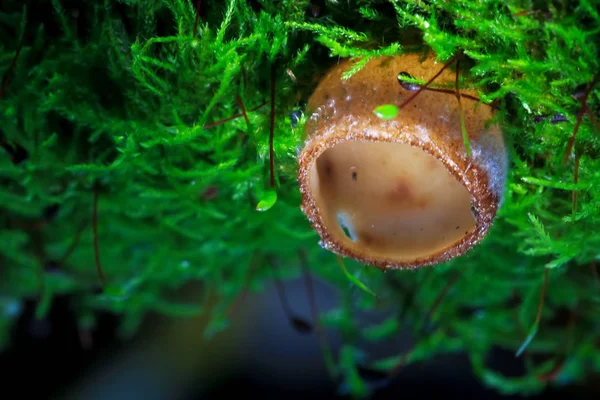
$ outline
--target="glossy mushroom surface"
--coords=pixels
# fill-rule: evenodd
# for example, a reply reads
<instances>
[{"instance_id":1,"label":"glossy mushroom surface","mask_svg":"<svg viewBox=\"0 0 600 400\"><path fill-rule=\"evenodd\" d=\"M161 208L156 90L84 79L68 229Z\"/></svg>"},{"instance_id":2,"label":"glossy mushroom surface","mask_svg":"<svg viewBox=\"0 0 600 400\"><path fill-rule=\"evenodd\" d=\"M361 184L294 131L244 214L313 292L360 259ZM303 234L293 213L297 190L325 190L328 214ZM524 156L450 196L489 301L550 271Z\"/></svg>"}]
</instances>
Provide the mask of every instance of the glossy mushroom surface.
<instances>
[{"instance_id":1,"label":"glossy mushroom surface","mask_svg":"<svg viewBox=\"0 0 600 400\"><path fill-rule=\"evenodd\" d=\"M341 76L353 63L345 61L334 67L321 81L309 101L310 118L306 126L306 142L299 156L299 182L303 200L302 209L321 238L321 245L334 252L382 268L415 268L442 262L463 254L484 238L501 202L506 176L506 157L502 135L498 127L487 123L493 117L490 106L462 97L465 124L472 150L472 157L468 157L463 143L458 102L454 93L423 91L393 118L382 118L373 111L383 104L398 105L413 93L399 84L398 73L407 73L416 78L426 80L435 75L443 65L432 56L421 59L418 54L372 59L364 68L346 81ZM447 69L435 82L453 85L455 74ZM474 92L464 90L460 92L477 96Z\"/></svg>"},{"instance_id":2,"label":"glossy mushroom surface","mask_svg":"<svg viewBox=\"0 0 600 400\"><path fill-rule=\"evenodd\" d=\"M310 186L316 201L320 207L323 218L334 234L348 246L366 249L380 257L400 255L413 258L425 256L454 243L474 228L475 222L471 213L470 194L446 169L440 161L418 149L402 143L348 141L340 143L325 151L311 167Z\"/></svg>"}]
</instances>

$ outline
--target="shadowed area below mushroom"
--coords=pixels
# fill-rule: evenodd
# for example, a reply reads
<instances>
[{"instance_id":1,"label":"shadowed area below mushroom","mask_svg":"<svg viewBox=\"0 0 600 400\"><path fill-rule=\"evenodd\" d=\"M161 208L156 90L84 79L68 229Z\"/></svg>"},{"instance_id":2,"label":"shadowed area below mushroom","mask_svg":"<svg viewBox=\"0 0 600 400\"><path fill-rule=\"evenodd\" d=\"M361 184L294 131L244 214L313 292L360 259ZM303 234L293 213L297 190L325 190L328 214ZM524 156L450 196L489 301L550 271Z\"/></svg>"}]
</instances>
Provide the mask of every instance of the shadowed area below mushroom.
<instances>
[{"instance_id":1,"label":"shadowed area below mushroom","mask_svg":"<svg viewBox=\"0 0 600 400\"><path fill-rule=\"evenodd\" d=\"M471 212L471 197L467 189L448 172L441 161L419 149L403 143L371 142L366 141L344 141L325 151L312 166L310 174L310 186L328 229L337 239L360 252L368 252L370 256L386 257L401 261L428 256L456 243L475 227L475 221Z\"/></svg>"}]
</instances>

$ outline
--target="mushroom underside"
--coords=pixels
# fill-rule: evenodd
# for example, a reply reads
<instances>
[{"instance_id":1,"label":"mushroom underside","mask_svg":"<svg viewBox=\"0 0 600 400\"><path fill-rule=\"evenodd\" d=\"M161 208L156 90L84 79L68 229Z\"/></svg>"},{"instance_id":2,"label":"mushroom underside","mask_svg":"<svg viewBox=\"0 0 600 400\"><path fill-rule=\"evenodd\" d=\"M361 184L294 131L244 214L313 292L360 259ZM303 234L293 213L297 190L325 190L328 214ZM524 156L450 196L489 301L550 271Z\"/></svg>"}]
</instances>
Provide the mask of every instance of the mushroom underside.
<instances>
[{"instance_id":1,"label":"mushroom underside","mask_svg":"<svg viewBox=\"0 0 600 400\"><path fill-rule=\"evenodd\" d=\"M420 149L404 143L349 140L337 144L323 152L311 166L309 186L329 234L337 241L354 252L365 256L404 261L427 257L455 244L475 228L475 220L471 210L471 196L467 189L449 172L441 161Z\"/></svg>"}]
</instances>

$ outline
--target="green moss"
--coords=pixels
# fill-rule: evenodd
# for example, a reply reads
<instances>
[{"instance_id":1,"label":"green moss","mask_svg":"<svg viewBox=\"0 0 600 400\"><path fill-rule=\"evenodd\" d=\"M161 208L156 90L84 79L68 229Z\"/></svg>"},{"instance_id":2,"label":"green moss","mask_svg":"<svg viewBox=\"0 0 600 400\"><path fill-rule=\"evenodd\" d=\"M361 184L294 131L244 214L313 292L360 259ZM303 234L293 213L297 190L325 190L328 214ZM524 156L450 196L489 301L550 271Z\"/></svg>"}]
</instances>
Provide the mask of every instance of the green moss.
<instances>
[{"instance_id":1,"label":"green moss","mask_svg":"<svg viewBox=\"0 0 600 400\"><path fill-rule=\"evenodd\" d=\"M574 341L561 382L582 380L600 365L595 347L600 295L590 267L599 255L600 189L599 133L589 113L598 119L600 84L591 89L573 152L579 159L578 183L574 183L575 156L561 164L582 103L576 98L599 72L600 16L591 0L546 2L486 0L477 2L417 1L328 1L318 17L312 16L309 1L210 2L201 15L194 37L195 4L185 0L131 0L95 2L37 1L33 10L16 0L7 0L0 12L0 71L4 77L0 111L0 341L6 346L22 300L42 295L38 316L43 317L55 294L72 294L82 320L105 309L123 315L124 333L134 332L143 316L151 312L191 316L205 311L201 304L178 303L175 290L196 279L218 296L222 310L244 289L248 270L254 267L253 286L272 279L268 260L277 260L286 278L300 275L299 249L305 251L312 273L347 292L342 309L323 317L326 328L345 332L341 371L356 394L368 393L355 367L361 361L389 368L402 356L390 354L389 360L362 359L355 350L361 333L372 340L389 340L398 330L359 325L356 315L359 309L385 311L405 329L414 330L418 342L406 359L409 363L449 351L467 351L481 380L506 392L536 392L545 386L535 378L547 365L532 366L522 378L505 378L487 369L483 359L493 345L517 351L535 320L544 268L551 268L547 298L537 334L522 357L532 353L561 354L567 327L549 325L561 311L575 312ZM377 300L351 283L336 264L335 256L318 247L318 238L299 209L300 199L296 178L296 157L306 116L291 126L288 113L303 105L320 75L341 56L362 59L348 75L352 75L372 57L433 50L442 64L462 50L462 84L477 89L484 102L498 101L498 119L509 143L511 165L506 197L497 221L484 243L462 258L421 271L385 273L347 261L349 271L377 294ZM277 202L265 212L255 210L258 203L269 196L269 154L271 70L275 78L274 154ZM94 193L98 193L98 253L110 290L98 295L92 223ZM447 282L460 274L431 317L430 330L416 332ZM248 115L218 125L213 123L240 113L239 97ZM44 211L59 203L57 215L44 219ZM552 123L552 115L564 115L566 122ZM578 190L577 209L573 209L572 190ZM11 69L22 38L22 50ZM43 268L53 261L59 269Z\"/></svg>"}]
</instances>

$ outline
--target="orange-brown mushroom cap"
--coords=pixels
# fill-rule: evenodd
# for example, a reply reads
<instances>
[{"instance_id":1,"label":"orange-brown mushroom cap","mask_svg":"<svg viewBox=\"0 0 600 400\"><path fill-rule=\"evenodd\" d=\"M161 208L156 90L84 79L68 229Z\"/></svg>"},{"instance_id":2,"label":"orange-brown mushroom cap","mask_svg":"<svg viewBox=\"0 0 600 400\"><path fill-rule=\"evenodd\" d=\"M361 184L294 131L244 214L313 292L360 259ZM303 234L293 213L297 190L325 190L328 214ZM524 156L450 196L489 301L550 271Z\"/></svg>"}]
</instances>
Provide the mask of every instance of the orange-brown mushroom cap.
<instances>
[{"instance_id":1,"label":"orange-brown mushroom cap","mask_svg":"<svg viewBox=\"0 0 600 400\"><path fill-rule=\"evenodd\" d=\"M398 73L405 72L426 82L443 67L432 55L423 60L415 54L374 59L348 80L342 79L342 75L351 65L352 61L343 61L330 70L317 86L307 105L310 117L306 125L306 141L299 157L299 181L302 198L302 209L321 238L321 245L332 252L384 269L414 268L439 263L464 254L485 237L501 203L506 178L507 160L502 134L497 125L487 123L493 117L491 107L465 97L461 99L472 156L467 155L462 135L458 100L454 94L424 90L392 119L381 118L373 110L384 104L399 105L414 93L398 84ZM446 69L433 83L454 85L455 73ZM477 94L462 89L460 93Z\"/></svg>"}]
</instances>

